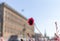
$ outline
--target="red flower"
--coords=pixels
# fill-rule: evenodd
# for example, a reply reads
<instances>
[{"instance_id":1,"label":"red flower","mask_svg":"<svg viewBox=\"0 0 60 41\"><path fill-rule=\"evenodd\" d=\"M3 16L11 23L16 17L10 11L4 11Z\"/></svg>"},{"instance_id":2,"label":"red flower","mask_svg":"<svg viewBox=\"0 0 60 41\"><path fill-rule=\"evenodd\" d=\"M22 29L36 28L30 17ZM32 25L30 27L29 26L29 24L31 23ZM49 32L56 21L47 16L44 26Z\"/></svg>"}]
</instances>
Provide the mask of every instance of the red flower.
<instances>
[{"instance_id":1,"label":"red flower","mask_svg":"<svg viewBox=\"0 0 60 41\"><path fill-rule=\"evenodd\" d=\"M33 25L34 23L34 19L33 18L29 18L28 21L28 22L29 25Z\"/></svg>"}]
</instances>

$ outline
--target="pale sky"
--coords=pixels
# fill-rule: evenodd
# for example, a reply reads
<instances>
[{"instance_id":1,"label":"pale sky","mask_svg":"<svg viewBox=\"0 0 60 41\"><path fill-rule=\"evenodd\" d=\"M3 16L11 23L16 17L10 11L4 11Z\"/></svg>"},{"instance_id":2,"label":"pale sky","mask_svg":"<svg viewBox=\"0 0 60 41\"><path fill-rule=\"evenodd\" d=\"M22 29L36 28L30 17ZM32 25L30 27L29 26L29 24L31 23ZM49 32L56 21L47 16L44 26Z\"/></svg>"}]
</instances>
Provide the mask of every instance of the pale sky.
<instances>
[{"instance_id":1,"label":"pale sky","mask_svg":"<svg viewBox=\"0 0 60 41\"><path fill-rule=\"evenodd\" d=\"M33 17L36 24L42 34L44 34L44 33L46 29L47 36L51 36L50 37L54 36L55 30L55 23L53 22L57 21L58 25L59 28L60 26L60 0L0 0L0 2L5 2L10 6L15 9L27 18ZM35 28L35 32L38 33L40 33L36 30ZM23 9L24 9L24 12L20 11Z\"/></svg>"}]
</instances>

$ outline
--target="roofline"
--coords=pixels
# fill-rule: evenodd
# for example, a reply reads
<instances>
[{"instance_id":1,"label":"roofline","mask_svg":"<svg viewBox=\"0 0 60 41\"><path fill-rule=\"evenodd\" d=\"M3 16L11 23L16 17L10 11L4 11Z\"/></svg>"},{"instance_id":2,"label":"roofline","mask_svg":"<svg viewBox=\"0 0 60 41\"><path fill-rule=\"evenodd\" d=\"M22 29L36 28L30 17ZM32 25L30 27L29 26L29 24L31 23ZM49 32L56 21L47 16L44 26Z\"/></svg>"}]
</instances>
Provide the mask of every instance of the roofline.
<instances>
[{"instance_id":1,"label":"roofline","mask_svg":"<svg viewBox=\"0 0 60 41\"><path fill-rule=\"evenodd\" d=\"M9 9L20 16L26 20L28 19L25 17L20 13L14 9L4 2L2 3L1 4L1 5Z\"/></svg>"}]
</instances>

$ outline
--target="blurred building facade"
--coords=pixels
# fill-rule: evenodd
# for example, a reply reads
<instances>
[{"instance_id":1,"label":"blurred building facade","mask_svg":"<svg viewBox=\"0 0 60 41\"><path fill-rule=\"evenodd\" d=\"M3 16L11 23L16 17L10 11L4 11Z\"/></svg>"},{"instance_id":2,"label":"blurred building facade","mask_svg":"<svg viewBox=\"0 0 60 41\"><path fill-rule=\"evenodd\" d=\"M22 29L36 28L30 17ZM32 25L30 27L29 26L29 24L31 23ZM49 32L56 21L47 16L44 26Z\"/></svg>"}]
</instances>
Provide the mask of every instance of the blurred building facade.
<instances>
[{"instance_id":1,"label":"blurred building facade","mask_svg":"<svg viewBox=\"0 0 60 41\"><path fill-rule=\"evenodd\" d=\"M38 34L39 33L35 33L35 41L48 41L49 39L49 38L46 34L46 32L45 32L43 37L42 33Z\"/></svg>"},{"instance_id":2,"label":"blurred building facade","mask_svg":"<svg viewBox=\"0 0 60 41\"><path fill-rule=\"evenodd\" d=\"M35 41L42 41L42 36L43 38L42 34L35 33Z\"/></svg>"},{"instance_id":3,"label":"blurred building facade","mask_svg":"<svg viewBox=\"0 0 60 41\"><path fill-rule=\"evenodd\" d=\"M27 19L22 15L16 11L8 5L5 3L1 3L0 6L0 36L2 36L7 39L9 37L12 35L18 35L19 37L22 36L20 37L24 36L22 37L28 37L27 34L28 32L31 36L34 35L34 25L30 26L27 22Z\"/></svg>"}]
</instances>

